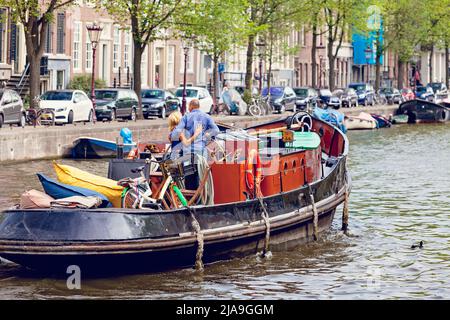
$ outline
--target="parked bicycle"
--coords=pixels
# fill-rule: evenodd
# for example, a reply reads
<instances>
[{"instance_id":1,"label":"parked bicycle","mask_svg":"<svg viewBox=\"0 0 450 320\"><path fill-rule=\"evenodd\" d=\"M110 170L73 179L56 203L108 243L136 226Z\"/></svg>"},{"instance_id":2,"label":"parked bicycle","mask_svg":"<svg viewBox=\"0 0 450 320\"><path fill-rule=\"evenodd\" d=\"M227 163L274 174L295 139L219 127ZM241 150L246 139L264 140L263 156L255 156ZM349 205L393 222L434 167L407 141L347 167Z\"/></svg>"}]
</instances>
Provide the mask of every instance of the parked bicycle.
<instances>
[{"instance_id":1,"label":"parked bicycle","mask_svg":"<svg viewBox=\"0 0 450 320\"><path fill-rule=\"evenodd\" d=\"M388 101L385 95L383 94L379 94L379 93L374 95L374 104L377 105L387 105L388 103Z\"/></svg>"},{"instance_id":2,"label":"parked bicycle","mask_svg":"<svg viewBox=\"0 0 450 320\"><path fill-rule=\"evenodd\" d=\"M263 97L259 95L257 96L252 96L252 101L248 108L248 113L253 116L260 116L267 115L273 113L273 108L271 104L270 103L270 95Z\"/></svg>"},{"instance_id":3,"label":"parked bicycle","mask_svg":"<svg viewBox=\"0 0 450 320\"><path fill-rule=\"evenodd\" d=\"M29 125L36 127L36 126L47 125L51 125L51 126L55 125L55 114L53 110L49 109L41 109L39 106L40 98L41 97L37 96L33 99L37 107L30 107L26 112L26 123Z\"/></svg>"},{"instance_id":4,"label":"parked bicycle","mask_svg":"<svg viewBox=\"0 0 450 320\"><path fill-rule=\"evenodd\" d=\"M146 166L155 163L158 165L161 163L154 160L146 159L146 165L131 170L132 173L139 173L139 177L134 179L130 178L125 178L118 181L118 185L125 187L122 197L122 207L130 209L141 209L145 208L154 209L162 209L161 199L164 195L167 188L171 181L167 179L166 189L160 192L160 197L154 198L152 197L153 193L149 182L145 175Z\"/></svg>"}]
</instances>

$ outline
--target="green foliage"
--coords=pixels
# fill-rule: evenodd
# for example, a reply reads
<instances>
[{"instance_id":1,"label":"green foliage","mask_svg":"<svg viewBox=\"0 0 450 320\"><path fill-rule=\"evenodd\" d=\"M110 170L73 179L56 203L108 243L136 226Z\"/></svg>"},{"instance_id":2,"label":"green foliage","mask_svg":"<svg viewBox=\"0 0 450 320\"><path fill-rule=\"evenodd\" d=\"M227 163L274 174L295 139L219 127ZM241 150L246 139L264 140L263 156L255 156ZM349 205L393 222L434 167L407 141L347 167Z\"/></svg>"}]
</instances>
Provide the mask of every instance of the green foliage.
<instances>
[{"instance_id":1,"label":"green foliage","mask_svg":"<svg viewBox=\"0 0 450 320\"><path fill-rule=\"evenodd\" d=\"M116 23L120 24L125 29L131 29L135 46L139 45L144 50L147 44L159 39L170 37L170 33L165 31L173 28L179 22L179 18L191 5L192 0L160 0L156 1L152 0L116 0L112 1L96 0L97 7L106 9L109 14L112 15Z\"/></svg>"},{"instance_id":2,"label":"green foliage","mask_svg":"<svg viewBox=\"0 0 450 320\"><path fill-rule=\"evenodd\" d=\"M180 34L183 38L194 39L194 46L213 57L218 57L236 45L242 45L251 29L245 15L247 0L229 0L225 1L219 0L205 0L198 1L187 11L184 14L183 20L190 23L181 23L178 25Z\"/></svg>"},{"instance_id":3,"label":"green foliage","mask_svg":"<svg viewBox=\"0 0 450 320\"><path fill-rule=\"evenodd\" d=\"M82 75L78 76L75 76L69 83L67 87L68 89L77 90L81 90L85 92L86 94L90 95L91 91L91 83L92 79L91 75ZM95 79L95 87L96 89L105 88L106 86L106 82L102 79Z\"/></svg>"}]
</instances>

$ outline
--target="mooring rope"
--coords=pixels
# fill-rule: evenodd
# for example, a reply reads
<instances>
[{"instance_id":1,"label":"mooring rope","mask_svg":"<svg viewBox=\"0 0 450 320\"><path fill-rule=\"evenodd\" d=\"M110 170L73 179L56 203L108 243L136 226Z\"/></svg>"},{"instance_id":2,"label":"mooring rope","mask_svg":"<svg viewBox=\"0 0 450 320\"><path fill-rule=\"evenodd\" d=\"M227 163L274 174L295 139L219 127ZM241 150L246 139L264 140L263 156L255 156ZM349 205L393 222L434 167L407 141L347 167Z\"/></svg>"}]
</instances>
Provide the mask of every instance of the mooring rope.
<instances>
[{"instance_id":1,"label":"mooring rope","mask_svg":"<svg viewBox=\"0 0 450 320\"><path fill-rule=\"evenodd\" d=\"M204 265L202 260L204 251L204 236L199 223L195 216L195 208L191 208L187 207L190 213L191 219L191 225L195 232L196 237L197 241L197 248L195 264L195 269L198 271L203 271L204 269Z\"/></svg>"},{"instance_id":2,"label":"mooring rope","mask_svg":"<svg viewBox=\"0 0 450 320\"><path fill-rule=\"evenodd\" d=\"M269 248L270 244L270 224L269 215L266 207L263 201L262 197L258 197L258 199L262 209L261 215L264 221L266 228L265 238L264 247L262 255L264 257L266 256L268 252L270 252Z\"/></svg>"},{"instance_id":3,"label":"mooring rope","mask_svg":"<svg viewBox=\"0 0 450 320\"><path fill-rule=\"evenodd\" d=\"M344 196L344 201L342 217L342 230L346 235L348 230L349 216L349 190L347 174L347 164L345 164L344 178L344 182L346 189Z\"/></svg>"},{"instance_id":4,"label":"mooring rope","mask_svg":"<svg viewBox=\"0 0 450 320\"><path fill-rule=\"evenodd\" d=\"M310 185L308 185L309 191L310 201L312 206L313 212L313 232L314 240L316 240L316 242L319 238L318 231L318 211L315 202L314 195L312 189Z\"/></svg>"},{"instance_id":5,"label":"mooring rope","mask_svg":"<svg viewBox=\"0 0 450 320\"><path fill-rule=\"evenodd\" d=\"M345 197L343 209L342 222L342 231L345 233L347 233L348 228L349 214L349 198L348 191L345 192Z\"/></svg>"}]
</instances>

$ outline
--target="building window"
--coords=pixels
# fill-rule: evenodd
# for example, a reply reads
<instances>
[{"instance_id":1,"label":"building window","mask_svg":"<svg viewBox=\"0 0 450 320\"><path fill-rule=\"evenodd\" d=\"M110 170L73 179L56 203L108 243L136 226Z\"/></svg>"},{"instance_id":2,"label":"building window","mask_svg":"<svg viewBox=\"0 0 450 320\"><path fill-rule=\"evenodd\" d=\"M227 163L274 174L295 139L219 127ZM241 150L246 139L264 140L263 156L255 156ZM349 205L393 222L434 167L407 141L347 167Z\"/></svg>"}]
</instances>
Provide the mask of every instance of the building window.
<instances>
[{"instance_id":1,"label":"building window","mask_svg":"<svg viewBox=\"0 0 450 320\"><path fill-rule=\"evenodd\" d=\"M54 26L50 23L49 22L47 29L47 37L45 45L45 52L47 53L51 53L52 49L52 26Z\"/></svg>"},{"instance_id":2,"label":"building window","mask_svg":"<svg viewBox=\"0 0 450 320\"><path fill-rule=\"evenodd\" d=\"M65 25L65 14L63 13L58 13L57 16L57 53L60 54L64 54L65 52Z\"/></svg>"},{"instance_id":3,"label":"building window","mask_svg":"<svg viewBox=\"0 0 450 320\"><path fill-rule=\"evenodd\" d=\"M131 35L129 31L127 31L125 32L124 49L124 67L126 68L130 67L131 69L130 61L130 57L131 39Z\"/></svg>"},{"instance_id":4,"label":"building window","mask_svg":"<svg viewBox=\"0 0 450 320\"><path fill-rule=\"evenodd\" d=\"M141 73L142 85L147 86L148 78L148 63L147 65L148 57L147 59L148 53L148 45L144 51L143 51L141 59Z\"/></svg>"},{"instance_id":5,"label":"building window","mask_svg":"<svg viewBox=\"0 0 450 320\"><path fill-rule=\"evenodd\" d=\"M173 87L174 85L174 75L175 67L174 69L175 55L175 46L172 45L168 47L167 66L167 86L169 87Z\"/></svg>"},{"instance_id":6,"label":"building window","mask_svg":"<svg viewBox=\"0 0 450 320\"><path fill-rule=\"evenodd\" d=\"M113 49L113 69L118 69L120 62L120 31L119 26L114 26L114 33L113 42L114 40Z\"/></svg>"},{"instance_id":7,"label":"building window","mask_svg":"<svg viewBox=\"0 0 450 320\"><path fill-rule=\"evenodd\" d=\"M188 51L187 60L187 64L186 69L188 73L193 73L193 68L194 52L194 48L190 47ZM184 73L184 65L185 59L184 50L185 49L181 48L181 72Z\"/></svg>"},{"instance_id":8,"label":"building window","mask_svg":"<svg viewBox=\"0 0 450 320\"><path fill-rule=\"evenodd\" d=\"M72 57L73 63L73 68L79 70L81 66L81 22L74 22L74 30L73 49L73 53Z\"/></svg>"},{"instance_id":9,"label":"building window","mask_svg":"<svg viewBox=\"0 0 450 320\"><path fill-rule=\"evenodd\" d=\"M87 42L86 45L86 68L87 70L91 70L92 68L92 44L89 42Z\"/></svg>"}]
</instances>

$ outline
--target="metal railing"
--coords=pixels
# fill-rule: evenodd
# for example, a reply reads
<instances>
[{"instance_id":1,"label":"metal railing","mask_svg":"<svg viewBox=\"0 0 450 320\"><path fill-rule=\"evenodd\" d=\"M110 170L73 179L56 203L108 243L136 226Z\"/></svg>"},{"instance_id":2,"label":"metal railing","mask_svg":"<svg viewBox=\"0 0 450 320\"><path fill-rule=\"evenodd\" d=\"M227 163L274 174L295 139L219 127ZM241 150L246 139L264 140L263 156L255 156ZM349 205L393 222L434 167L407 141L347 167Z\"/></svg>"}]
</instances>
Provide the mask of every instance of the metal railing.
<instances>
[{"instance_id":1,"label":"metal railing","mask_svg":"<svg viewBox=\"0 0 450 320\"><path fill-rule=\"evenodd\" d=\"M29 72L30 65L31 64L27 63L25 68L23 72L22 73L21 77L18 84L17 83L16 88L18 91L19 95L21 95L24 87L24 80L26 76L27 76Z\"/></svg>"}]
</instances>

